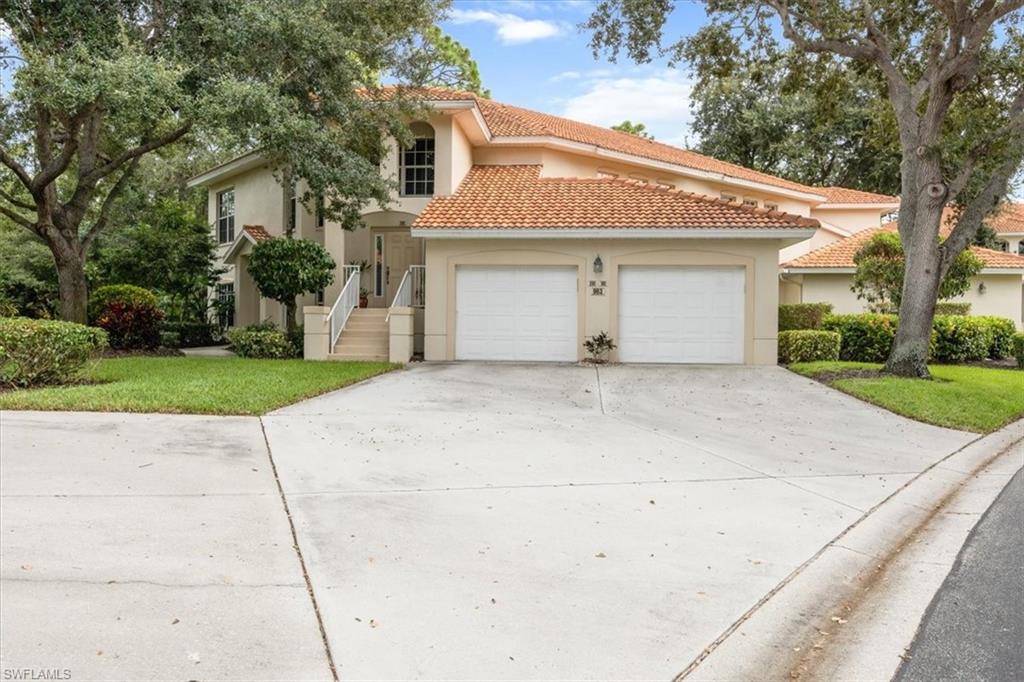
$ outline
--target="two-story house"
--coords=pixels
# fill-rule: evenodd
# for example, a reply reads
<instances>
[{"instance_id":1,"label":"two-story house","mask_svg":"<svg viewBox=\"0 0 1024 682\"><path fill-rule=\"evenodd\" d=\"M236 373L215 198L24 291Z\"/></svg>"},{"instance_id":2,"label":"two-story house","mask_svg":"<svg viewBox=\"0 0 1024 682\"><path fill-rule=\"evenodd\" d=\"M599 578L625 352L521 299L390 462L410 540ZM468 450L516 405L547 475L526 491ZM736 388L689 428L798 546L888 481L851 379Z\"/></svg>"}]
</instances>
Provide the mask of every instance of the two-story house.
<instances>
[{"instance_id":1,"label":"two-story house","mask_svg":"<svg viewBox=\"0 0 1024 682\"><path fill-rule=\"evenodd\" d=\"M304 209L290 188L280 186L258 152L240 157L193 178L190 184L208 188L210 219L230 269L217 291L235 299L233 325L283 318L277 303L261 298L246 270L247 257L258 240L280 236L291 222L296 236L321 242L339 264L335 283L319 297L307 296L307 356L407 358L413 349L427 360L497 360L574 361L584 356L583 340L605 330L619 346L611 358L622 362L775 363L780 263L878 224L897 207L895 198L838 188L809 187L658 142L445 89L427 89L430 116L410 123L416 142L406 150L393 145L382 172L396 179L399 189L389 206L369 206L363 214L364 227L349 232ZM395 318L405 320L413 341L395 346ZM360 288L367 292L368 309L357 309Z\"/></svg>"}]
</instances>

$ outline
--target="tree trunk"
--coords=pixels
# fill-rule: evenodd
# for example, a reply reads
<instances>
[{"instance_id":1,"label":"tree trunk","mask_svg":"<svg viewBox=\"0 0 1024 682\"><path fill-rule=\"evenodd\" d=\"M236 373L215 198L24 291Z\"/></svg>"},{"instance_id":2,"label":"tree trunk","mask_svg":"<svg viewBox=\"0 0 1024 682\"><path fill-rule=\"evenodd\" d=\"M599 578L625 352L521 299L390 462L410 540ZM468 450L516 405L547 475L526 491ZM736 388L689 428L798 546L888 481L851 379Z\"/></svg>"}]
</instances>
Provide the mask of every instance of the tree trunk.
<instances>
[{"instance_id":1,"label":"tree trunk","mask_svg":"<svg viewBox=\"0 0 1024 682\"><path fill-rule=\"evenodd\" d=\"M57 271L60 303L60 315L63 320L87 325L87 308L88 294L87 283L84 270L84 258L65 249L55 250L54 252Z\"/></svg>"},{"instance_id":2,"label":"tree trunk","mask_svg":"<svg viewBox=\"0 0 1024 682\"><path fill-rule=\"evenodd\" d=\"M297 306L295 300L293 299L285 304L286 312L286 330L289 334L293 334L297 328L296 316L297 312Z\"/></svg>"}]
</instances>

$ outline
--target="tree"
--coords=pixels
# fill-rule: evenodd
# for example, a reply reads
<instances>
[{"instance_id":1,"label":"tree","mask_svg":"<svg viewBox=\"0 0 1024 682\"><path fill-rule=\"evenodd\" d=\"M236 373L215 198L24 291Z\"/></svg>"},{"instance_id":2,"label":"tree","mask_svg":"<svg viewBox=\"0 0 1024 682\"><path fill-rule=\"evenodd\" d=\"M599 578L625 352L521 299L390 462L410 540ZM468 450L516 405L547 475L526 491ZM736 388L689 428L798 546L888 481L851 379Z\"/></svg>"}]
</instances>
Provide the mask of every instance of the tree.
<instances>
[{"instance_id":1,"label":"tree","mask_svg":"<svg viewBox=\"0 0 1024 682\"><path fill-rule=\"evenodd\" d=\"M647 132L645 124L641 123L633 123L628 119L617 125L611 126L611 129L630 134L646 139L655 139L654 136Z\"/></svg>"},{"instance_id":2,"label":"tree","mask_svg":"<svg viewBox=\"0 0 1024 682\"><path fill-rule=\"evenodd\" d=\"M972 241L973 245L994 250L1002 250L1002 241L999 236L998 232L987 224L983 223L974 237Z\"/></svg>"},{"instance_id":3,"label":"tree","mask_svg":"<svg viewBox=\"0 0 1024 682\"><path fill-rule=\"evenodd\" d=\"M919 3L891 0L706 0L709 15L741 40L745 49L756 55L769 55L778 50L778 30L800 53L830 56L864 68L882 80L898 133L900 157L900 206L898 224L905 255L905 272L896 339L884 369L902 376L929 377L927 362L932 321L941 283L977 232L984 218L1007 193L1009 182L1024 161L1024 39L1020 27L1024 0L929 0ZM622 48L636 61L649 61L655 53L679 57L693 40L684 39L662 48L662 31L672 3L647 0L601 0L585 26L591 30L594 52L607 51L613 60ZM945 206L957 206L954 228L943 242L938 239Z\"/></svg>"},{"instance_id":4,"label":"tree","mask_svg":"<svg viewBox=\"0 0 1024 682\"><path fill-rule=\"evenodd\" d=\"M470 50L435 26L424 32L425 47L433 55L433 59L424 63L432 68L420 78L425 84L469 91L487 99L491 97L490 90L483 87L478 65L471 55Z\"/></svg>"},{"instance_id":5,"label":"tree","mask_svg":"<svg viewBox=\"0 0 1024 682\"><path fill-rule=\"evenodd\" d=\"M905 256L899 234L892 232L881 232L872 236L854 255L856 270L851 288L858 298L867 300L873 310L880 312L889 312L900 307L905 274ZM959 254L941 282L938 293L938 299L951 299L963 294L971 287L971 279L980 272L984 263L968 249Z\"/></svg>"},{"instance_id":6,"label":"tree","mask_svg":"<svg viewBox=\"0 0 1024 682\"><path fill-rule=\"evenodd\" d=\"M56 314L58 301L57 280L51 252L38 238L0 216L0 298L11 302L19 315L41 318L51 318Z\"/></svg>"},{"instance_id":7,"label":"tree","mask_svg":"<svg viewBox=\"0 0 1024 682\"><path fill-rule=\"evenodd\" d=\"M134 180L145 156L188 140L216 145L222 152L260 148L274 169L287 168L309 182L303 203L324 195L326 216L351 224L369 199L387 202L391 183L378 172L387 137L409 138L403 121L418 107L411 94L382 98L367 97L383 72L400 80L422 71L431 58L416 38L433 27L442 0L386 0L358 5L302 0L241 0L231 3L214 0L55 2L0 0L0 19L12 38L13 50L1 57L4 67L13 70L13 86L0 99L0 214L33 233L50 247L57 268L62 317L84 323L87 288L84 267L91 246L108 225L119 200Z\"/></svg>"},{"instance_id":8,"label":"tree","mask_svg":"<svg viewBox=\"0 0 1024 682\"><path fill-rule=\"evenodd\" d=\"M290 335L297 329L296 316L296 298L301 295L322 290L334 281L335 261L323 247L313 241L281 237L260 242L254 247L250 258L248 270L262 295L280 302L286 309L286 328Z\"/></svg>"}]
</instances>

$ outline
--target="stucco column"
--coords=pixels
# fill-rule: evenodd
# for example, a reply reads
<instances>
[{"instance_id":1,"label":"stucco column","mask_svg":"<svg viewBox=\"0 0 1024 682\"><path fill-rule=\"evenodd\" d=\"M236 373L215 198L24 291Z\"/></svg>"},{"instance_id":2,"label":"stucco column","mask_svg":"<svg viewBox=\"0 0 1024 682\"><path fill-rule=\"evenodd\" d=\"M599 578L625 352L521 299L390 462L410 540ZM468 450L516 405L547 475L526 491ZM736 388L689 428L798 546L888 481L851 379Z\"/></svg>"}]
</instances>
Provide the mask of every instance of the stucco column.
<instances>
[{"instance_id":1,"label":"stucco column","mask_svg":"<svg viewBox=\"0 0 1024 682\"><path fill-rule=\"evenodd\" d=\"M345 245L346 231L339 224L327 223L324 229L324 248L335 261L336 265L334 272L335 277L334 282L325 289L325 302L332 304L336 300L344 285Z\"/></svg>"},{"instance_id":2,"label":"stucco column","mask_svg":"<svg viewBox=\"0 0 1024 682\"><path fill-rule=\"evenodd\" d=\"M412 358L414 347L414 309L410 307L396 307L391 310L389 324L389 361L396 363L406 363Z\"/></svg>"},{"instance_id":3,"label":"stucco column","mask_svg":"<svg viewBox=\"0 0 1024 682\"><path fill-rule=\"evenodd\" d=\"M304 358L308 360L326 360L330 350L330 327L327 317L331 309L324 306L303 306L304 324Z\"/></svg>"}]
</instances>

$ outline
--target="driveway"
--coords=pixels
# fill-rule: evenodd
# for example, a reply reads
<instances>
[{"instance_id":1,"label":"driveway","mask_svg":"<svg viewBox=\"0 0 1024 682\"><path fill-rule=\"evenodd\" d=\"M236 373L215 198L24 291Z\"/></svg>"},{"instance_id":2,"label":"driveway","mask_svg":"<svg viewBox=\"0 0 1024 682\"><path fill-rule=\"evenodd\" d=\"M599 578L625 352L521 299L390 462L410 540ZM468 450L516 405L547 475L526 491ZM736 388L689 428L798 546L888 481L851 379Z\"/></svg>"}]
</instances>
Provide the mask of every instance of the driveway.
<instances>
[{"instance_id":1,"label":"driveway","mask_svg":"<svg viewBox=\"0 0 1024 682\"><path fill-rule=\"evenodd\" d=\"M916 474L975 436L911 422L777 368L608 367L425 364L272 413L262 420L295 525L339 675L343 679L671 678L816 551Z\"/></svg>"}]
</instances>

